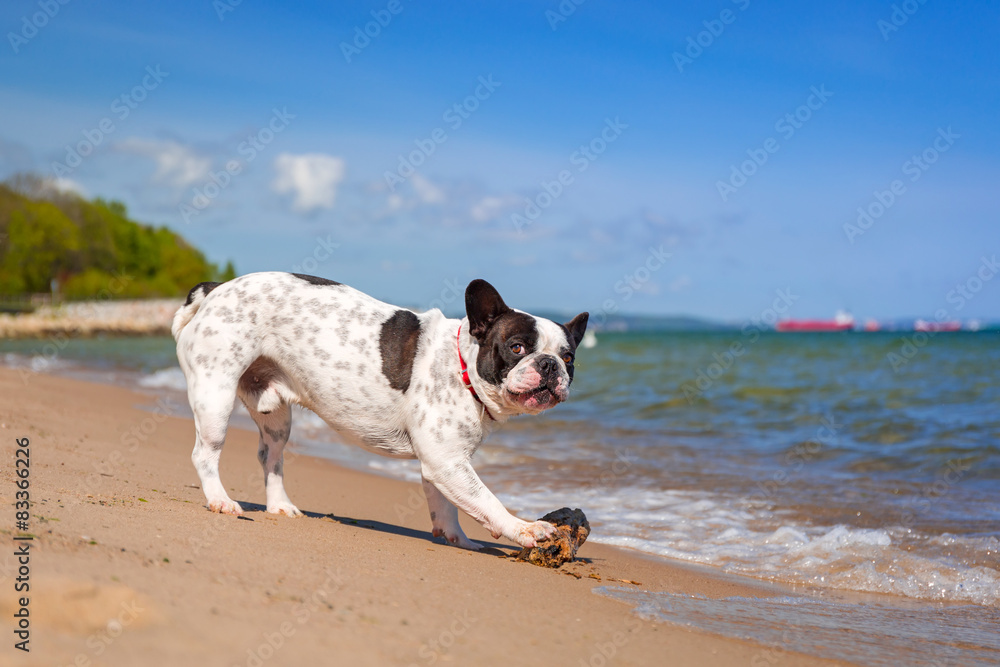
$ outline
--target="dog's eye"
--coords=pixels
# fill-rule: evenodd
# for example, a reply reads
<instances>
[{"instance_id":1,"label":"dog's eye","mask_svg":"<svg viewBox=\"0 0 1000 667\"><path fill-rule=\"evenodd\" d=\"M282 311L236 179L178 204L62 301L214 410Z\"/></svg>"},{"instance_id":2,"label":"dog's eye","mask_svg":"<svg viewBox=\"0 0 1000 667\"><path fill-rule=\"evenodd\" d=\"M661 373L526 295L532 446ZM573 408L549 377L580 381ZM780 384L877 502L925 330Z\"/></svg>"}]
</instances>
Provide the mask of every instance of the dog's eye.
<instances>
[{"instance_id":1,"label":"dog's eye","mask_svg":"<svg viewBox=\"0 0 1000 667\"><path fill-rule=\"evenodd\" d=\"M519 343L513 343L510 347L511 352L517 355L521 355L525 353L525 348L523 344Z\"/></svg>"},{"instance_id":2,"label":"dog's eye","mask_svg":"<svg viewBox=\"0 0 1000 667\"><path fill-rule=\"evenodd\" d=\"M562 360L568 365L573 363L574 357L574 355L570 353L567 353L562 356Z\"/></svg>"}]
</instances>

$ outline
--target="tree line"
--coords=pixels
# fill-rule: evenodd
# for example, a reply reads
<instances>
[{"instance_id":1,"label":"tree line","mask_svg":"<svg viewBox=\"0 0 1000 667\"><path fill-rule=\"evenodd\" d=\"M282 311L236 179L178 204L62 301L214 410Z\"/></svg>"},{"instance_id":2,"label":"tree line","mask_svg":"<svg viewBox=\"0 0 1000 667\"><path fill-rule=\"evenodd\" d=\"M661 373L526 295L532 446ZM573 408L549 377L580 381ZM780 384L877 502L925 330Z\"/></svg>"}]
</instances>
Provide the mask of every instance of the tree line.
<instances>
[{"instance_id":1,"label":"tree line","mask_svg":"<svg viewBox=\"0 0 1000 667\"><path fill-rule=\"evenodd\" d=\"M51 182L35 176L21 175L0 184L0 296L15 296L54 291L58 297L69 300L107 298L109 291L114 298L144 298L180 296L202 280L226 281L236 276L232 261L221 270L180 236L163 226L157 227L130 220L124 203L97 198L89 201L76 194L59 189Z\"/></svg>"}]
</instances>

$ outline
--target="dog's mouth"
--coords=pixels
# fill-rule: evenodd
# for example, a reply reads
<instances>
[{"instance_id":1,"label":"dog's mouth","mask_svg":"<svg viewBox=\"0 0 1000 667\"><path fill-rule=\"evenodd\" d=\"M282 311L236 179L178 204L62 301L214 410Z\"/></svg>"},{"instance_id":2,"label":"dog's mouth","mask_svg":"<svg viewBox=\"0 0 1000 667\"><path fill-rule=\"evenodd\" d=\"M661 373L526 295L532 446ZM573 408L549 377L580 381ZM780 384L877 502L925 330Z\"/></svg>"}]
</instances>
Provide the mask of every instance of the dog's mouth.
<instances>
[{"instance_id":1,"label":"dog's mouth","mask_svg":"<svg viewBox=\"0 0 1000 667\"><path fill-rule=\"evenodd\" d=\"M553 407L565 399L565 396L561 397L547 386L542 386L535 389L524 392L517 393L508 391L508 393L515 402L527 409L535 411L547 409Z\"/></svg>"}]
</instances>

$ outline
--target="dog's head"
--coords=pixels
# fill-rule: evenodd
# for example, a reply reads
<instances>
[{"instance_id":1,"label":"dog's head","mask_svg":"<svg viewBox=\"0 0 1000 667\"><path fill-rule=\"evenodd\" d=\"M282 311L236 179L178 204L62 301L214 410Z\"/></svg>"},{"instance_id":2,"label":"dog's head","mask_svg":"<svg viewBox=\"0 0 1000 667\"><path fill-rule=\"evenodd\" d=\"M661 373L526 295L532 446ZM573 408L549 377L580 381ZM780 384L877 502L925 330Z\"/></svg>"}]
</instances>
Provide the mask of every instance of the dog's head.
<instances>
[{"instance_id":1,"label":"dog's head","mask_svg":"<svg viewBox=\"0 0 1000 667\"><path fill-rule=\"evenodd\" d=\"M484 280L476 279L466 289L466 310L469 322L469 332L479 345L478 352L473 362L480 378L491 387L490 397L511 413L538 413L567 399L574 372L574 360L576 349L584 335L589 315L585 311L564 325L509 308L494 287Z\"/></svg>"}]
</instances>

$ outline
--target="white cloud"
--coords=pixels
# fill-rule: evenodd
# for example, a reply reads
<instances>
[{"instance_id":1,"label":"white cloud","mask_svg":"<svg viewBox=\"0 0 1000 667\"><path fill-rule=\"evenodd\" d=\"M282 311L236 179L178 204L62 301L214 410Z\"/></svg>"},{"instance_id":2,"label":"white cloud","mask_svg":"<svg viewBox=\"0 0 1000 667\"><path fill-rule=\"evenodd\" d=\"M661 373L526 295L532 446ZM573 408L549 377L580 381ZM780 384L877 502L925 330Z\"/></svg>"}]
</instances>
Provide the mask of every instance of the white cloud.
<instances>
[{"instance_id":1,"label":"white cloud","mask_svg":"<svg viewBox=\"0 0 1000 667\"><path fill-rule=\"evenodd\" d=\"M192 148L171 140L154 140L131 137L115 145L117 150L150 158L156 162L157 170L154 176L154 180L182 188L192 185L205 179L211 167L211 158L197 154Z\"/></svg>"},{"instance_id":2,"label":"white cloud","mask_svg":"<svg viewBox=\"0 0 1000 667\"><path fill-rule=\"evenodd\" d=\"M18 174L7 181L14 190L30 197L41 198L49 198L58 195L73 194L83 198L89 198L90 196L86 189L78 182L72 179L60 177L54 178L47 178L36 176L32 174Z\"/></svg>"},{"instance_id":3,"label":"white cloud","mask_svg":"<svg viewBox=\"0 0 1000 667\"><path fill-rule=\"evenodd\" d=\"M524 198L512 195L498 196L492 195L488 195L481 198L478 202L474 204L470 210L470 215L474 221L482 223L496 219L511 211L515 210L524 206Z\"/></svg>"},{"instance_id":4,"label":"white cloud","mask_svg":"<svg viewBox=\"0 0 1000 667\"><path fill-rule=\"evenodd\" d=\"M444 192L438 187L422 176L418 173L414 173L410 179L413 189L420 201L426 204L441 203L445 201Z\"/></svg>"},{"instance_id":5,"label":"white cloud","mask_svg":"<svg viewBox=\"0 0 1000 667\"><path fill-rule=\"evenodd\" d=\"M73 179L59 177L51 181L53 187L60 192L66 192L73 193L87 199L90 195L82 185Z\"/></svg>"},{"instance_id":6,"label":"white cloud","mask_svg":"<svg viewBox=\"0 0 1000 667\"><path fill-rule=\"evenodd\" d=\"M279 194L293 193L294 197L292 205L293 209L300 212L307 212L321 208L331 209L334 205L338 186L343 179L345 172L345 161L341 158L318 153L297 155L283 153L276 158L274 164L276 177L272 184L272 189Z\"/></svg>"}]
</instances>

